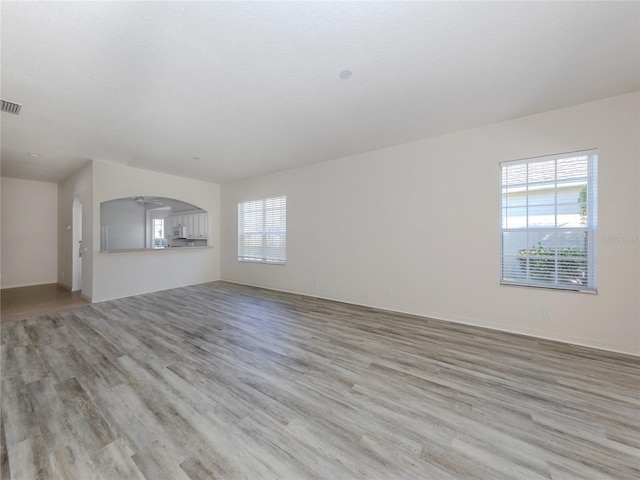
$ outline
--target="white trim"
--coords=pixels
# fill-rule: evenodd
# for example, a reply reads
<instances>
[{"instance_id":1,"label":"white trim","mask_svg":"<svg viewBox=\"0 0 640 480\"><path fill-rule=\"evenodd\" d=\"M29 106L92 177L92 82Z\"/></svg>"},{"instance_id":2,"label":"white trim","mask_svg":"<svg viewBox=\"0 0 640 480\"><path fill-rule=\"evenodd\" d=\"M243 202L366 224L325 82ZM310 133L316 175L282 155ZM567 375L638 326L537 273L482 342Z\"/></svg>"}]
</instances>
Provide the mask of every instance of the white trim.
<instances>
[{"instance_id":1,"label":"white trim","mask_svg":"<svg viewBox=\"0 0 640 480\"><path fill-rule=\"evenodd\" d=\"M529 163L536 161L549 161L567 158L571 158L573 156L578 156L591 155L598 154L598 148L592 148L585 150L575 151L551 155L534 157L512 160L507 160L500 162L499 167L502 168L503 164L508 164L513 165Z\"/></svg>"}]
</instances>

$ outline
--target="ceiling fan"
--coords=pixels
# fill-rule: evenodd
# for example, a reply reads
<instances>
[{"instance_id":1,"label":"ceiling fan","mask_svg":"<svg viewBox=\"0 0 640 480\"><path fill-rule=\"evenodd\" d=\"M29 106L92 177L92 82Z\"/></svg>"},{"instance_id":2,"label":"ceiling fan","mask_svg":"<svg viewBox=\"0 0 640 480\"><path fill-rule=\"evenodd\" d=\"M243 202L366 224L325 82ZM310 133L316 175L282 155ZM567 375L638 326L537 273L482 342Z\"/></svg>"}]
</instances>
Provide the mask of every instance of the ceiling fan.
<instances>
[{"instance_id":1,"label":"ceiling fan","mask_svg":"<svg viewBox=\"0 0 640 480\"><path fill-rule=\"evenodd\" d=\"M153 199L152 197L148 199L143 196L138 196L134 197L130 197L130 201L131 200L141 205L163 205L163 203L156 199Z\"/></svg>"}]
</instances>

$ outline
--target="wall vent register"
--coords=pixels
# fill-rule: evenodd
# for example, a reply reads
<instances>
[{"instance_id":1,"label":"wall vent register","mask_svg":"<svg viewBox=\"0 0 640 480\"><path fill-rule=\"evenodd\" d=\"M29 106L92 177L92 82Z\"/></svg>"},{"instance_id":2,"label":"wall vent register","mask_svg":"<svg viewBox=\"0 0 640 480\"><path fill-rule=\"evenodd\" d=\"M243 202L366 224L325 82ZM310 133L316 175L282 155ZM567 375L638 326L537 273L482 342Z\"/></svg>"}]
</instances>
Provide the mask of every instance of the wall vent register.
<instances>
[{"instance_id":1,"label":"wall vent register","mask_svg":"<svg viewBox=\"0 0 640 480\"><path fill-rule=\"evenodd\" d=\"M22 105L4 100L0 100L0 111L9 113L16 114L16 115L20 113Z\"/></svg>"}]
</instances>

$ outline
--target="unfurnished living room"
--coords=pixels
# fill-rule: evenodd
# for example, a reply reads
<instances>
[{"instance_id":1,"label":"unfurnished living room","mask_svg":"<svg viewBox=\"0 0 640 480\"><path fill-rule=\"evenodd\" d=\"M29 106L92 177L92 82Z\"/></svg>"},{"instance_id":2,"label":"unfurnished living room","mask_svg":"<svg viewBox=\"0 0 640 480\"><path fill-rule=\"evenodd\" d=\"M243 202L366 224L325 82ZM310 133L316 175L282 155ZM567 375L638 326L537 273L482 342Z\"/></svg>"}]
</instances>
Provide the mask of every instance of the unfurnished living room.
<instances>
[{"instance_id":1,"label":"unfurnished living room","mask_svg":"<svg viewBox=\"0 0 640 480\"><path fill-rule=\"evenodd\" d=\"M175 480L234 479L552 479L640 479L640 1L474 2L277 2L137 2L0 2L1 101L1 479L120 479Z\"/></svg>"}]
</instances>

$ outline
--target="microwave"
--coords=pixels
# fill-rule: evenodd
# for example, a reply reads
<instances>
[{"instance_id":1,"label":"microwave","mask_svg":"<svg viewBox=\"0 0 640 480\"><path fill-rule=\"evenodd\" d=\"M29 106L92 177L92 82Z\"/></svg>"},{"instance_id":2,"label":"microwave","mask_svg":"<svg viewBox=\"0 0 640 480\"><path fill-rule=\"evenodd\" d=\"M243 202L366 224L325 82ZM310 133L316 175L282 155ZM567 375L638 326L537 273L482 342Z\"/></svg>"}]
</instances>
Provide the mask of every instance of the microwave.
<instances>
[{"instance_id":1,"label":"microwave","mask_svg":"<svg viewBox=\"0 0 640 480\"><path fill-rule=\"evenodd\" d=\"M187 231L186 226L179 224L173 228L173 237L178 238L186 238L187 236Z\"/></svg>"}]
</instances>

